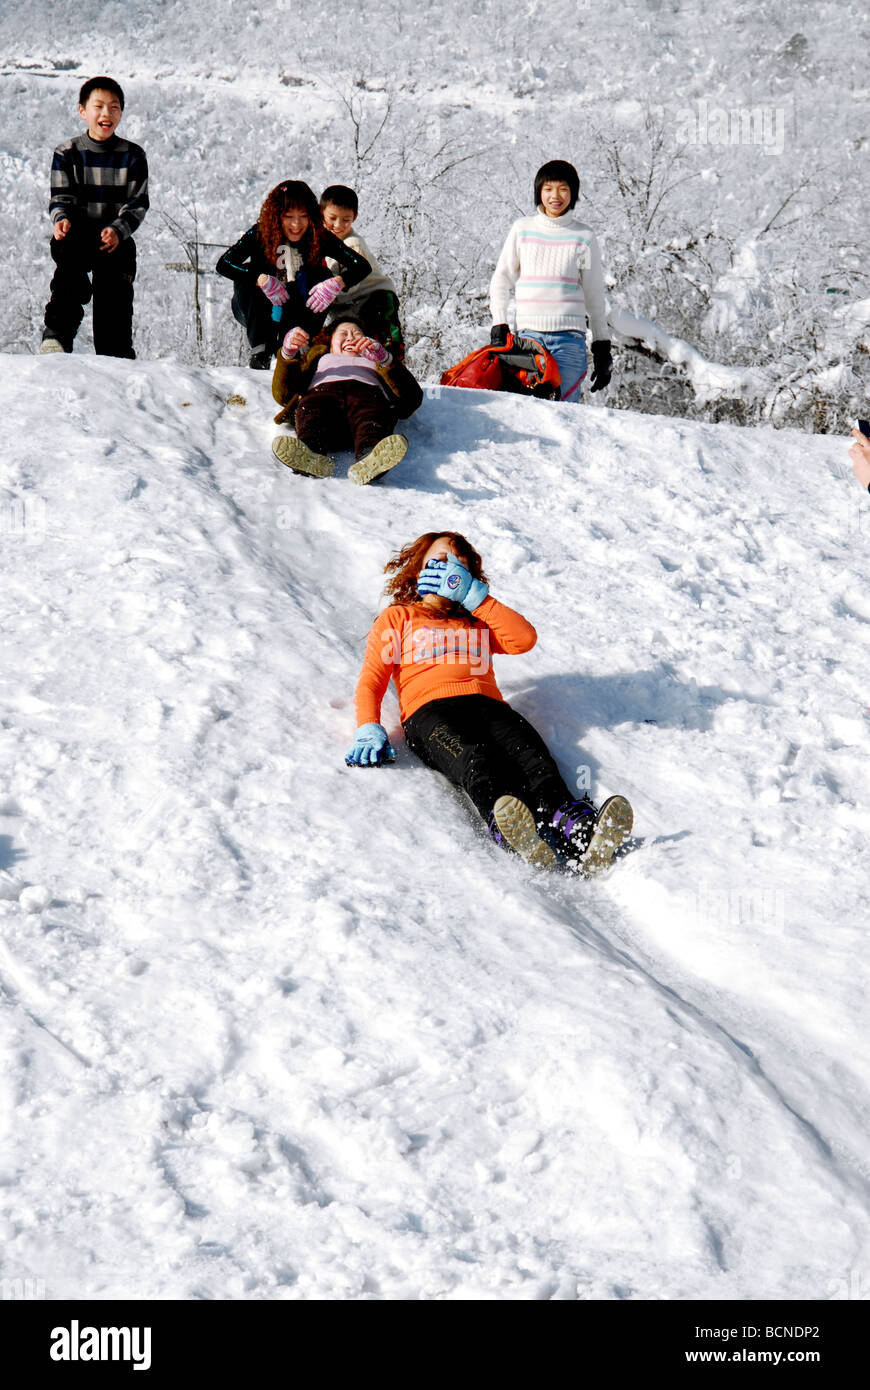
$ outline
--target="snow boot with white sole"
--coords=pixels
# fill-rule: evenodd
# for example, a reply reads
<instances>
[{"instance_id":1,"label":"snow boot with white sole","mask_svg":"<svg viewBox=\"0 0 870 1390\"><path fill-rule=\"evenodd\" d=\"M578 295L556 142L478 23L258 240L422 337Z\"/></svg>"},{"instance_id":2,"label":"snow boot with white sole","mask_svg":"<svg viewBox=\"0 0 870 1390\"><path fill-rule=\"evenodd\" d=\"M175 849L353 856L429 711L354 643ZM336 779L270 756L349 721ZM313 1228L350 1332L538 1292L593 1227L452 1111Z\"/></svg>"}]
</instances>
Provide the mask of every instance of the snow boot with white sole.
<instances>
[{"instance_id":1,"label":"snow boot with white sole","mask_svg":"<svg viewBox=\"0 0 870 1390\"><path fill-rule=\"evenodd\" d=\"M272 440L272 452L279 461L296 473L321 478L334 476L335 462L328 456L317 454L298 438L288 435L279 435Z\"/></svg>"},{"instance_id":2,"label":"snow boot with white sole","mask_svg":"<svg viewBox=\"0 0 870 1390\"><path fill-rule=\"evenodd\" d=\"M557 856L553 849L539 837L533 814L525 803L512 796L502 796L495 802L490 821L490 833L497 843L507 845L526 861L537 868L551 870L557 867Z\"/></svg>"},{"instance_id":3,"label":"snow boot with white sole","mask_svg":"<svg viewBox=\"0 0 870 1390\"><path fill-rule=\"evenodd\" d=\"M395 467L404 457L408 448L408 440L402 434L393 434L381 440L361 459L351 466L347 476L356 484L364 485Z\"/></svg>"},{"instance_id":4,"label":"snow boot with white sole","mask_svg":"<svg viewBox=\"0 0 870 1390\"><path fill-rule=\"evenodd\" d=\"M608 798L599 810L588 848L579 863L580 873L588 877L595 876L609 865L616 851L630 835L633 823L633 811L626 797L616 795Z\"/></svg>"}]
</instances>

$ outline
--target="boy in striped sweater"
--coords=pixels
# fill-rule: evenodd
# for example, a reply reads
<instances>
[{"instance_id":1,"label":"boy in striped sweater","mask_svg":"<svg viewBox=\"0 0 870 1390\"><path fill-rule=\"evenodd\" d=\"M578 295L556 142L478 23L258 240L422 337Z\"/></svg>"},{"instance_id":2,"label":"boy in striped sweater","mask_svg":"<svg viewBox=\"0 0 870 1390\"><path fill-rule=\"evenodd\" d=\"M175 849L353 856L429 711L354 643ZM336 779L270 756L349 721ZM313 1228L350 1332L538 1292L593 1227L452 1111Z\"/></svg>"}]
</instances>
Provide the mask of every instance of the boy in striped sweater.
<instances>
[{"instance_id":1,"label":"boy in striped sweater","mask_svg":"<svg viewBox=\"0 0 870 1390\"><path fill-rule=\"evenodd\" d=\"M491 343L501 346L506 342L508 305L511 292L515 295L517 335L529 334L542 342L557 362L562 380L560 400L579 402L587 370L586 337L587 316L592 334L593 373L591 384L592 392L605 388L611 379L612 362L600 250L592 228L569 217L579 194L579 177L573 164L553 159L539 169L534 186L536 214L513 223L493 276L490 289L492 320Z\"/></svg>"},{"instance_id":2,"label":"boy in striped sweater","mask_svg":"<svg viewBox=\"0 0 870 1390\"><path fill-rule=\"evenodd\" d=\"M70 352L84 314L83 306L93 297L94 346L97 354L134 359L132 340L133 283L137 266L133 236L149 208L147 160L141 147L115 135L124 108L124 92L114 79L100 75L87 81L80 90L78 111L87 128L84 133L56 147L52 164L49 212L52 222L51 255L56 267L51 283L40 352Z\"/></svg>"}]
</instances>

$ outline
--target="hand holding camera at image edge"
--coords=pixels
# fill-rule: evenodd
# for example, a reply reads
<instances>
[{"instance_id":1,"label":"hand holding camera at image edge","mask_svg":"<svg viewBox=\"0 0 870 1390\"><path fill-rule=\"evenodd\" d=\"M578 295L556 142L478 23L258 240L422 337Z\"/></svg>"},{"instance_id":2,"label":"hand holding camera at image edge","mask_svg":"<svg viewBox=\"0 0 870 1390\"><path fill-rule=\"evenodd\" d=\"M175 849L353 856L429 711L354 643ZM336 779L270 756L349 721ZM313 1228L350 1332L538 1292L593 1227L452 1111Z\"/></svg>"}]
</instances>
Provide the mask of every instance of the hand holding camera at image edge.
<instances>
[{"instance_id":1,"label":"hand holding camera at image edge","mask_svg":"<svg viewBox=\"0 0 870 1390\"><path fill-rule=\"evenodd\" d=\"M858 428L854 428L851 433L855 442L850 449L849 454L852 461L853 472L861 485L870 491L870 439Z\"/></svg>"}]
</instances>

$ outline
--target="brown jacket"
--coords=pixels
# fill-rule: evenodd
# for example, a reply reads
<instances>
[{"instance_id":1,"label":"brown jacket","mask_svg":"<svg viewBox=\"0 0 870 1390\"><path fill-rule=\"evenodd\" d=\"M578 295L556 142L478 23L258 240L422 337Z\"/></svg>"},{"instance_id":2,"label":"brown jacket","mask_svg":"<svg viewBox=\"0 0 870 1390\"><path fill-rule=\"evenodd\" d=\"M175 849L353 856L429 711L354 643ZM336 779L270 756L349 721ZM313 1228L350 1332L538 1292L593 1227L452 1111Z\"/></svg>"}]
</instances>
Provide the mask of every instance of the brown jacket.
<instances>
[{"instance_id":1,"label":"brown jacket","mask_svg":"<svg viewBox=\"0 0 870 1390\"><path fill-rule=\"evenodd\" d=\"M279 349L272 381L272 395L282 408L275 417L275 424L292 420L297 406L308 389L320 357L328 351L328 344L315 343L304 353L287 360ZM378 375L386 388L399 417L405 420L418 409L423 399L422 389L410 371L401 363L394 360L390 365L377 368Z\"/></svg>"}]
</instances>

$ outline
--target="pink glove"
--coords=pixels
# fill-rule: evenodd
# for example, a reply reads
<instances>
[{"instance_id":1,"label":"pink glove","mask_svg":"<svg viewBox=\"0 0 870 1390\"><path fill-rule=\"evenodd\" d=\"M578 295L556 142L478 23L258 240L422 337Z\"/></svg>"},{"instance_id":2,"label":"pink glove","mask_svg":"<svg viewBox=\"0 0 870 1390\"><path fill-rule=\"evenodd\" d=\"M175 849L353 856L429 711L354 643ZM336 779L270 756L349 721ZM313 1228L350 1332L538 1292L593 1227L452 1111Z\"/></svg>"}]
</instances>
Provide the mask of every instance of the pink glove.
<instances>
[{"instance_id":1,"label":"pink glove","mask_svg":"<svg viewBox=\"0 0 870 1390\"><path fill-rule=\"evenodd\" d=\"M298 326L286 333L283 341L281 351L283 356L289 360L299 351L304 350L309 345L309 336L305 330Z\"/></svg>"},{"instance_id":2,"label":"pink glove","mask_svg":"<svg viewBox=\"0 0 870 1390\"><path fill-rule=\"evenodd\" d=\"M381 344L372 338L367 338L362 349L362 355L376 367L380 367L388 365L392 360L392 354Z\"/></svg>"},{"instance_id":3,"label":"pink glove","mask_svg":"<svg viewBox=\"0 0 870 1390\"><path fill-rule=\"evenodd\" d=\"M306 307L318 314L325 312L344 288L342 281L338 278L334 277L318 284L312 289L306 301Z\"/></svg>"},{"instance_id":4,"label":"pink glove","mask_svg":"<svg viewBox=\"0 0 870 1390\"><path fill-rule=\"evenodd\" d=\"M280 306L286 303L290 297L286 287L280 280L273 276L268 275L264 277L265 283L259 286L263 292L273 305Z\"/></svg>"}]
</instances>

